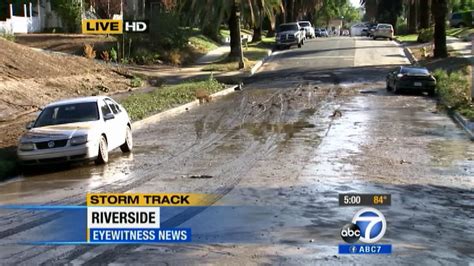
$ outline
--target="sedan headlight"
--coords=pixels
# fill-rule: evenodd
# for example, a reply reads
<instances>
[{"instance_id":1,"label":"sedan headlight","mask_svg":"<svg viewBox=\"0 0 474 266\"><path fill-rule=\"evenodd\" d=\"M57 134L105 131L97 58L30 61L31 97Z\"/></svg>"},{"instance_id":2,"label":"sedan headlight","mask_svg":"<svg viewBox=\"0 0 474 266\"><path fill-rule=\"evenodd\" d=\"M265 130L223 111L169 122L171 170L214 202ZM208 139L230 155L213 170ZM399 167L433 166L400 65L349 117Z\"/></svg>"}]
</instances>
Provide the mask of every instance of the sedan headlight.
<instances>
[{"instance_id":1,"label":"sedan headlight","mask_svg":"<svg viewBox=\"0 0 474 266\"><path fill-rule=\"evenodd\" d=\"M402 78L404 75L400 73L398 74L397 75L398 78Z\"/></svg>"},{"instance_id":2,"label":"sedan headlight","mask_svg":"<svg viewBox=\"0 0 474 266\"><path fill-rule=\"evenodd\" d=\"M19 149L22 151L29 151L34 150L35 147L33 142L21 142L19 146Z\"/></svg>"},{"instance_id":3,"label":"sedan headlight","mask_svg":"<svg viewBox=\"0 0 474 266\"><path fill-rule=\"evenodd\" d=\"M76 136L71 138L70 143L70 144L74 146L75 145L79 145L87 143L88 139L87 140L87 135L84 135L80 136Z\"/></svg>"}]
</instances>

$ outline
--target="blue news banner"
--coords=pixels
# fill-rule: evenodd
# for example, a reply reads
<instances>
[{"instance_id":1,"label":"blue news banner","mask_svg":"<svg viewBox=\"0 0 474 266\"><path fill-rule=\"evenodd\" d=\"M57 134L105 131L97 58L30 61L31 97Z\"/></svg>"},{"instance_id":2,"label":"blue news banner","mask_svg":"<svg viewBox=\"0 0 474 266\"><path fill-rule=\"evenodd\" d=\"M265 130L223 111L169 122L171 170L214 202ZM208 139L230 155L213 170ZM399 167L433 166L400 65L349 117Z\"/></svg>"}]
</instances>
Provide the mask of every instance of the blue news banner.
<instances>
[{"instance_id":1,"label":"blue news banner","mask_svg":"<svg viewBox=\"0 0 474 266\"><path fill-rule=\"evenodd\" d=\"M392 252L392 245L390 244L339 244L339 254L391 254Z\"/></svg>"}]
</instances>

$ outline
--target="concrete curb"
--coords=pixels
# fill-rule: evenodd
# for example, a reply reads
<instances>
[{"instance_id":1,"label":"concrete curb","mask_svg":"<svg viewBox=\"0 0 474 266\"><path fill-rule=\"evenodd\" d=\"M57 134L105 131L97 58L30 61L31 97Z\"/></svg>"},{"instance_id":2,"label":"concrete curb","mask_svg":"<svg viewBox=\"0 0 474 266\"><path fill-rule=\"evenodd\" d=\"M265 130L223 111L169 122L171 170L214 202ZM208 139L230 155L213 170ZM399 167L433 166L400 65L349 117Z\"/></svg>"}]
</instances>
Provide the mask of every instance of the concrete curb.
<instances>
[{"instance_id":1,"label":"concrete curb","mask_svg":"<svg viewBox=\"0 0 474 266\"><path fill-rule=\"evenodd\" d=\"M260 60L254 65L250 71L250 76L254 75L267 60L272 56L273 52L273 50L269 50L267 53L267 57L266 55L262 60Z\"/></svg>"},{"instance_id":2,"label":"concrete curb","mask_svg":"<svg viewBox=\"0 0 474 266\"><path fill-rule=\"evenodd\" d=\"M418 64L418 60L416 58L413 54L410 48L406 47L403 48L403 49L406 56L412 65L416 65Z\"/></svg>"},{"instance_id":3,"label":"concrete curb","mask_svg":"<svg viewBox=\"0 0 474 266\"><path fill-rule=\"evenodd\" d=\"M474 122L470 122L457 112L450 112L450 115L452 119L464 129L469 136L471 141L474 141Z\"/></svg>"},{"instance_id":4,"label":"concrete curb","mask_svg":"<svg viewBox=\"0 0 474 266\"><path fill-rule=\"evenodd\" d=\"M132 123L132 130L136 130L144 128L148 124L155 123L161 120L181 114L199 106L199 100L194 100L194 101L167 110L145 118L141 120ZM223 96L234 92L238 85L235 85L220 91L211 95L212 98Z\"/></svg>"}]
</instances>

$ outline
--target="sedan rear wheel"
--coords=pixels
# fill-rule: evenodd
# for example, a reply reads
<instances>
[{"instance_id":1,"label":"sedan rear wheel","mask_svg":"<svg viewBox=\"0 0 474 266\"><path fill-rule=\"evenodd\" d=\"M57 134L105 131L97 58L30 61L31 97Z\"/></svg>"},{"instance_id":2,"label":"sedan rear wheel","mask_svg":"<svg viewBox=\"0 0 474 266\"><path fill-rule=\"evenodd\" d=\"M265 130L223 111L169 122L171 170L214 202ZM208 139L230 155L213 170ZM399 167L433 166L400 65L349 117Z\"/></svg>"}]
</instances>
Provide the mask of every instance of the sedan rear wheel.
<instances>
[{"instance_id":1,"label":"sedan rear wheel","mask_svg":"<svg viewBox=\"0 0 474 266\"><path fill-rule=\"evenodd\" d=\"M393 88L394 95L395 94L399 94L400 91L398 87L397 88L397 84L395 84Z\"/></svg>"},{"instance_id":2,"label":"sedan rear wheel","mask_svg":"<svg viewBox=\"0 0 474 266\"><path fill-rule=\"evenodd\" d=\"M127 126L126 135L125 141L124 142L120 147L121 151L124 153L126 153L131 152L131 151L133 147L133 142L132 133L130 127Z\"/></svg>"},{"instance_id":3,"label":"sedan rear wheel","mask_svg":"<svg viewBox=\"0 0 474 266\"><path fill-rule=\"evenodd\" d=\"M428 91L428 96L432 97L435 96L435 88L430 88Z\"/></svg>"},{"instance_id":4,"label":"sedan rear wheel","mask_svg":"<svg viewBox=\"0 0 474 266\"><path fill-rule=\"evenodd\" d=\"M97 160L96 158L95 162L97 164L106 164L108 161L108 145L105 136L101 136L99 144L99 148Z\"/></svg>"}]
</instances>

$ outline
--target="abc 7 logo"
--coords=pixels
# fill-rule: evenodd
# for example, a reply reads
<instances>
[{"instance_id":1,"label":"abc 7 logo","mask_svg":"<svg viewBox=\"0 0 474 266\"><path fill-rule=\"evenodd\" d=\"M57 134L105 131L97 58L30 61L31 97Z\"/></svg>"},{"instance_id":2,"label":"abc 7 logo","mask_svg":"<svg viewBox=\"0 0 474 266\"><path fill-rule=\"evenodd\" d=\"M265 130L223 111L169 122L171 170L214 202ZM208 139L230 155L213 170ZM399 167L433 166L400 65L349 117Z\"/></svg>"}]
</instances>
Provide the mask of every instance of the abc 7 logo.
<instances>
[{"instance_id":1,"label":"abc 7 logo","mask_svg":"<svg viewBox=\"0 0 474 266\"><path fill-rule=\"evenodd\" d=\"M348 243L354 243L359 240L364 243L374 243L380 240L384 235L386 231L386 221L384 215L379 211L373 208L364 208L356 213L353 218L351 223L345 225L341 230L340 234L343 240Z\"/></svg>"}]
</instances>

